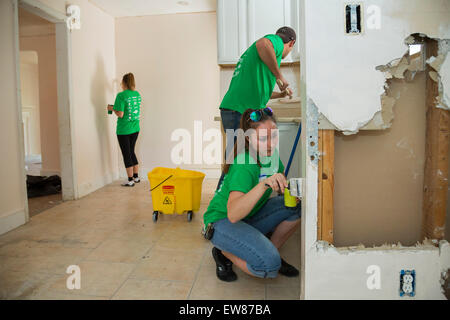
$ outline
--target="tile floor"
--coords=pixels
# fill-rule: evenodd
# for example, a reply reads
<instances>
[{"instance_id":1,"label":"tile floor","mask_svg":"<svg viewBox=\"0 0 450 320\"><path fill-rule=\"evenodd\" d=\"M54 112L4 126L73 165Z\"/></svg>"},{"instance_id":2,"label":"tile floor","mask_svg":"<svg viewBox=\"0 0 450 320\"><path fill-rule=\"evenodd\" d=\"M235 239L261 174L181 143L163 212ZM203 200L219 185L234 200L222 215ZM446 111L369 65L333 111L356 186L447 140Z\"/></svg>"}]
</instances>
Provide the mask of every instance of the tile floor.
<instances>
[{"instance_id":1,"label":"tile floor","mask_svg":"<svg viewBox=\"0 0 450 320\"><path fill-rule=\"evenodd\" d=\"M156 224L152 221L152 207L148 181L131 188L123 188L117 182L107 186L79 200L62 203L31 218L30 222L0 237L0 299L287 299L299 299L300 278L288 278L281 276L275 279L260 279L251 277L234 268L239 280L228 284L217 279L211 251L212 245L201 237L202 215L213 195L217 180L204 180L201 209L189 224L185 215L161 215ZM300 233L299 229L281 250L282 256L296 267L300 268ZM81 289L69 290L66 286L68 275L66 271L69 265L79 265L81 272Z\"/></svg>"}]
</instances>

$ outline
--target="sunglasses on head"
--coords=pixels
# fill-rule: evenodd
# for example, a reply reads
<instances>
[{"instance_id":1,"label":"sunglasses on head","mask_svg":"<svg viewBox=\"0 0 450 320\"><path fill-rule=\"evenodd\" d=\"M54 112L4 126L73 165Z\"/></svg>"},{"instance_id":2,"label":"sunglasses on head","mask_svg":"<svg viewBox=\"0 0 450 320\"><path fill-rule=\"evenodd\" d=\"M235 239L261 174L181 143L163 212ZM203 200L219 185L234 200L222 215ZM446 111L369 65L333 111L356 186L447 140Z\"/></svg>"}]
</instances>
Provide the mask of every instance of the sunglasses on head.
<instances>
[{"instance_id":1,"label":"sunglasses on head","mask_svg":"<svg viewBox=\"0 0 450 320\"><path fill-rule=\"evenodd\" d=\"M260 121L263 115L263 111L266 115L271 116L273 115L273 111L270 107L266 107L266 108L258 110L253 111L250 115L249 120L251 120L254 122Z\"/></svg>"}]
</instances>

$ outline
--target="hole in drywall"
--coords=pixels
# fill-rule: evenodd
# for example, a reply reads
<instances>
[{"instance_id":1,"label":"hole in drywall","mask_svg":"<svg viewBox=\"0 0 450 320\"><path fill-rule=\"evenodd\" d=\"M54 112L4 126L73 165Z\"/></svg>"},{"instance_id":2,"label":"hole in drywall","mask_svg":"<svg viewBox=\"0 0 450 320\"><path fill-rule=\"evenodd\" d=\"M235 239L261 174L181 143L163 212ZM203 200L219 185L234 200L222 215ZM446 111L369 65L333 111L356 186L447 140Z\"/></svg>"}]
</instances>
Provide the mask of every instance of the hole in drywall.
<instances>
[{"instance_id":1,"label":"hole in drywall","mask_svg":"<svg viewBox=\"0 0 450 320\"><path fill-rule=\"evenodd\" d=\"M315 156L312 155L310 158L312 162L313 161L315 160Z\"/></svg>"},{"instance_id":2,"label":"hole in drywall","mask_svg":"<svg viewBox=\"0 0 450 320\"><path fill-rule=\"evenodd\" d=\"M315 142L313 141L311 141L310 144L310 146L313 146L311 147L315 146Z\"/></svg>"}]
</instances>

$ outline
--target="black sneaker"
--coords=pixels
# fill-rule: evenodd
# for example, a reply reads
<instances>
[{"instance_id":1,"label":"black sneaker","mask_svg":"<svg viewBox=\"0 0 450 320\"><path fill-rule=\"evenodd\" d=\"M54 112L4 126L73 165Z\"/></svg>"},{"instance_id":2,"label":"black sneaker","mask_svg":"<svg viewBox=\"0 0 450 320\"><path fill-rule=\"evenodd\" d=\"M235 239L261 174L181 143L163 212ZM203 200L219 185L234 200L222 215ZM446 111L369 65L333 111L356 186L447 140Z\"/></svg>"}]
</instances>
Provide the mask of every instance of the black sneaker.
<instances>
[{"instance_id":1,"label":"black sneaker","mask_svg":"<svg viewBox=\"0 0 450 320\"><path fill-rule=\"evenodd\" d=\"M289 264L285 261L282 258L281 261L281 268L279 269L279 273L287 277L297 277L299 274L299 270L298 270L293 266Z\"/></svg>"},{"instance_id":2,"label":"black sneaker","mask_svg":"<svg viewBox=\"0 0 450 320\"><path fill-rule=\"evenodd\" d=\"M215 247L213 247L212 251L212 255L216 263L216 274L219 279L223 281L229 282L237 280L237 276L236 274L232 269L232 262L222 254L220 250Z\"/></svg>"}]
</instances>

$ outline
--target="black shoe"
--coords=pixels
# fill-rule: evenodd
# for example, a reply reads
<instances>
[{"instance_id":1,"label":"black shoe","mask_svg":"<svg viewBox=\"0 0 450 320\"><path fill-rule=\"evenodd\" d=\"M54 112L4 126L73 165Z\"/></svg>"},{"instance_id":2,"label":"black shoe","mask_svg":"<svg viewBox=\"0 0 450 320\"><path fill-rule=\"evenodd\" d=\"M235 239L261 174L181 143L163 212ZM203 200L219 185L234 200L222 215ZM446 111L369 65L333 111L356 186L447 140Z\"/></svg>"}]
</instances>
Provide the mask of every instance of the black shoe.
<instances>
[{"instance_id":1,"label":"black shoe","mask_svg":"<svg viewBox=\"0 0 450 320\"><path fill-rule=\"evenodd\" d=\"M232 269L232 262L222 254L220 250L215 247L213 247L212 251L212 255L216 263L216 274L219 279L223 281L229 282L237 280L237 276L236 274Z\"/></svg>"},{"instance_id":2,"label":"black shoe","mask_svg":"<svg viewBox=\"0 0 450 320\"><path fill-rule=\"evenodd\" d=\"M293 266L289 264L285 261L282 258L281 260L281 268L279 269L279 273L287 277L295 277L299 275L299 271Z\"/></svg>"}]
</instances>

